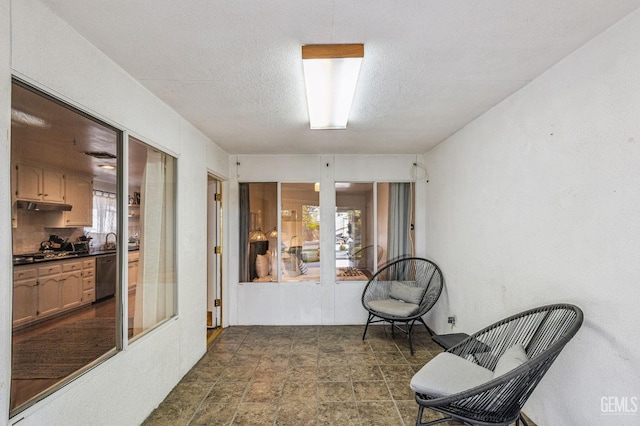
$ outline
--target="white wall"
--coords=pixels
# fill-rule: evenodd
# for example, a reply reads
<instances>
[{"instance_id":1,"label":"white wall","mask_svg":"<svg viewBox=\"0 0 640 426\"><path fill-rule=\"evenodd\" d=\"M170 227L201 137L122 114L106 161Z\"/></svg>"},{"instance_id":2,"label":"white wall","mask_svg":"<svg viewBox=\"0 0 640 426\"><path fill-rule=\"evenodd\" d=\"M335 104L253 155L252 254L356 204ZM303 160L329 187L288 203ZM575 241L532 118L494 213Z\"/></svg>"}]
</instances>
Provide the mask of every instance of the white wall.
<instances>
[{"instance_id":1,"label":"white wall","mask_svg":"<svg viewBox=\"0 0 640 426\"><path fill-rule=\"evenodd\" d=\"M13 74L123 130L128 131L145 141L178 156L177 225L178 250L177 268L179 313L177 317L133 343L124 350L52 395L16 416L11 422L21 420L19 425L64 424L140 424L206 350L206 272L201 266L206 263L206 241L201 230L206 226L207 171L223 178L229 175L227 155L186 121L130 77L120 68L36 0L14 1L0 0L0 175L0 229L4 235L10 235L9 169L10 81ZM0 424L8 419L10 371L11 303L10 286L2 285L0 292L5 308L0 310ZM0 279L5 283L12 281L11 252L4 249L0 255Z\"/></svg>"},{"instance_id":2,"label":"white wall","mask_svg":"<svg viewBox=\"0 0 640 426\"><path fill-rule=\"evenodd\" d=\"M229 216L229 258L237 261L229 263L229 290L223 303L232 308L228 316L230 325L259 324L365 324L367 316L361 304L361 297L365 282L336 281L334 263L335 241L334 233L326 231L335 228L335 182L384 182L413 181L415 177L414 163L424 160L418 155L377 156L327 155L290 155L280 156L258 155L243 155L230 157L229 210L235 213ZM238 246L238 182L319 182L321 225L320 252L323 253L319 282L280 283L239 283ZM424 196L419 196L416 201L416 211L425 212ZM416 241L416 255L424 255L424 241ZM425 220L423 216L416 219L416 229L424 230ZM424 180L416 183L416 193L424 194Z\"/></svg>"},{"instance_id":3,"label":"white wall","mask_svg":"<svg viewBox=\"0 0 640 426\"><path fill-rule=\"evenodd\" d=\"M428 219L426 237L428 255L440 265L446 278L446 290L432 317L439 332L452 330L444 323L448 314L457 314L459 331L471 332L509 314L535 306L556 302L571 302L581 307L586 317L582 328L556 361L524 409L539 425L628 425L640 423L640 413L614 416L601 414L601 397L640 397L640 313L640 89L640 11L637 11L556 65L534 81L426 154L430 180L426 190Z\"/></svg>"}]
</instances>

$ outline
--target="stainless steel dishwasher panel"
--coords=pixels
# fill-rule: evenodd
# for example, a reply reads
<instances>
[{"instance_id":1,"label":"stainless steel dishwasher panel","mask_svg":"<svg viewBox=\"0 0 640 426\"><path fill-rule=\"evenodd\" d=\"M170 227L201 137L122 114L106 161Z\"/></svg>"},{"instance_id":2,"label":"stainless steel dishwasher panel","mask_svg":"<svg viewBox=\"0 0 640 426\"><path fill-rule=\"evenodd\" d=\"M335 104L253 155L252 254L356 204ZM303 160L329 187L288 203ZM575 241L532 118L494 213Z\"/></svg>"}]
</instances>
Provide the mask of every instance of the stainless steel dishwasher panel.
<instances>
[{"instance_id":1,"label":"stainless steel dishwasher panel","mask_svg":"<svg viewBox=\"0 0 640 426\"><path fill-rule=\"evenodd\" d=\"M96 301L104 298L114 296L116 288L117 266L116 252L112 254L104 255L96 257Z\"/></svg>"}]
</instances>

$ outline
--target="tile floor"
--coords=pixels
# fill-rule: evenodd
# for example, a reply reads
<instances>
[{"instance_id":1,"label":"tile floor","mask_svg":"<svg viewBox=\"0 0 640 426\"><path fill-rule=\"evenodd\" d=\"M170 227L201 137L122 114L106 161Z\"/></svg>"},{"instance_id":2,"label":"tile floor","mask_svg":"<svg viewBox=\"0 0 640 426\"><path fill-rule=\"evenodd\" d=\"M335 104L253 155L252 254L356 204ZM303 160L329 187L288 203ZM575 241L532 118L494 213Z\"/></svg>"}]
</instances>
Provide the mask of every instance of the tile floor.
<instances>
[{"instance_id":1,"label":"tile floor","mask_svg":"<svg viewBox=\"0 0 640 426\"><path fill-rule=\"evenodd\" d=\"M415 372L441 350L423 329L413 333L415 354L411 357L405 335L398 333L392 339L389 326L370 326L366 341L362 341L363 326L267 326L237 327L226 328L209 347L205 355L172 391L165 400L145 421L146 425L415 425L418 407L408 383ZM425 410L424 421L430 416L437 419L439 414Z\"/></svg>"}]
</instances>

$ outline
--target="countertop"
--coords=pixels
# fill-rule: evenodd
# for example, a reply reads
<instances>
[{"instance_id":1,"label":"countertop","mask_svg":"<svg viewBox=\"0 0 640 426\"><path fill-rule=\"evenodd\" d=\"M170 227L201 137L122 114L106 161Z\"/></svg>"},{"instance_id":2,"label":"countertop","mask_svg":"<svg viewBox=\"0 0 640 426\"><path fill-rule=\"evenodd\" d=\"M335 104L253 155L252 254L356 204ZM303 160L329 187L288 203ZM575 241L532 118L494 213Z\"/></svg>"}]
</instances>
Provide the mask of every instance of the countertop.
<instances>
[{"instance_id":1,"label":"countertop","mask_svg":"<svg viewBox=\"0 0 640 426\"><path fill-rule=\"evenodd\" d=\"M68 254L64 256L38 259L34 259L33 254L15 255L14 256L13 266L35 264L39 264L47 262L70 260L78 258L93 257L111 254L115 254L118 250L110 250L99 249L95 250L91 250L88 252L68 252ZM138 251L140 248L129 248L128 251L131 252ZM20 258L19 261L15 259Z\"/></svg>"}]
</instances>

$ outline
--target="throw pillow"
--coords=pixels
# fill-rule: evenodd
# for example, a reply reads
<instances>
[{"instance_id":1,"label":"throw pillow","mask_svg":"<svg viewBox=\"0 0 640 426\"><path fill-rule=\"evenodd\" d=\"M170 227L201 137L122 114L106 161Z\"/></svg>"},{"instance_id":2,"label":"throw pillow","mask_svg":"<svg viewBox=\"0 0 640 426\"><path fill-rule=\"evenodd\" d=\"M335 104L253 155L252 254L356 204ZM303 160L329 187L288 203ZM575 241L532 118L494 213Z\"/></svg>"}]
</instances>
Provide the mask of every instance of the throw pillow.
<instances>
[{"instance_id":1,"label":"throw pillow","mask_svg":"<svg viewBox=\"0 0 640 426\"><path fill-rule=\"evenodd\" d=\"M496 366L494 370L494 377L497 377L507 373L513 369L528 361L528 357L522 345L523 344L516 344L511 347L504 352L502 356L498 360Z\"/></svg>"},{"instance_id":2,"label":"throw pillow","mask_svg":"<svg viewBox=\"0 0 640 426\"><path fill-rule=\"evenodd\" d=\"M392 281L389 296L392 298L406 302L415 304L419 305L422 299L424 288L412 286L399 281Z\"/></svg>"}]
</instances>

